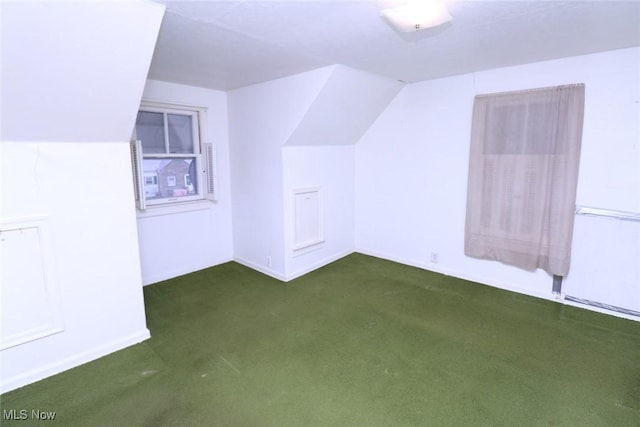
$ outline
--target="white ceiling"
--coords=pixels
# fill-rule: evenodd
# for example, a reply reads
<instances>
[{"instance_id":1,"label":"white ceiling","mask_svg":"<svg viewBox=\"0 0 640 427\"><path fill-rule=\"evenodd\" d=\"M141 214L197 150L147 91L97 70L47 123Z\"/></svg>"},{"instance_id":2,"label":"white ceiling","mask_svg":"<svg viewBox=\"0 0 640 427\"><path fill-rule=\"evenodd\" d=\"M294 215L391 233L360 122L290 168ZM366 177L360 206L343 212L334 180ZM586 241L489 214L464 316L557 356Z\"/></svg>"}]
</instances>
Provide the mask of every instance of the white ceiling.
<instances>
[{"instance_id":1,"label":"white ceiling","mask_svg":"<svg viewBox=\"0 0 640 427\"><path fill-rule=\"evenodd\" d=\"M640 0L620 1L603 0L577 1L511 1L451 0L445 1L453 18L452 22L437 28L410 33L398 33L381 17L380 10L401 4L401 0L224 0L201 0L197 1L155 0L167 7L149 74L149 78L222 90L228 90L334 64L339 64L398 80L413 82L493 68L640 45Z\"/></svg>"}]
</instances>

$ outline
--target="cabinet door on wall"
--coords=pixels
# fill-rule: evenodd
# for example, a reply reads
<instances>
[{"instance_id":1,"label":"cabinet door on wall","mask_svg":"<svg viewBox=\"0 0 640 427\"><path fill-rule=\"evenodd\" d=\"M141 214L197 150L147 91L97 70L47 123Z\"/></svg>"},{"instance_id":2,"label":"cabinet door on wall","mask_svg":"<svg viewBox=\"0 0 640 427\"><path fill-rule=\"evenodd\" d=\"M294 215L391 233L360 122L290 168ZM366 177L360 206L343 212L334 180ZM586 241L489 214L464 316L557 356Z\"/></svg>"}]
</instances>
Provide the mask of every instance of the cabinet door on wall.
<instances>
[{"instance_id":1,"label":"cabinet door on wall","mask_svg":"<svg viewBox=\"0 0 640 427\"><path fill-rule=\"evenodd\" d=\"M45 237L45 222L38 220L25 220L20 222L2 223L0 228L1 258L1 307L0 348L4 349L53 334L62 331L57 295L51 263L52 254Z\"/></svg>"},{"instance_id":2,"label":"cabinet door on wall","mask_svg":"<svg viewBox=\"0 0 640 427\"><path fill-rule=\"evenodd\" d=\"M313 188L311 189L304 189L294 190L293 195L294 214L293 249L296 250L302 249L323 242L322 231L321 202L320 188Z\"/></svg>"}]
</instances>

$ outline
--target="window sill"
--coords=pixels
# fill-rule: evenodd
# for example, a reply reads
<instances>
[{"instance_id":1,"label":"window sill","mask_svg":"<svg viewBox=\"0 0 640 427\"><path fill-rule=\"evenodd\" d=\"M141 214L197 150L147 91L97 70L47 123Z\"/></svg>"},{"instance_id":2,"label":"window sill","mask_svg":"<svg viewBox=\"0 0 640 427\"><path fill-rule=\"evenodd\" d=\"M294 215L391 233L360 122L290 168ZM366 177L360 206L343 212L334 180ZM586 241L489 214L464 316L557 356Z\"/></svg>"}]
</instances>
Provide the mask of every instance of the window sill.
<instances>
[{"instance_id":1,"label":"window sill","mask_svg":"<svg viewBox=\"0 0 640 427\"><path fill-rule=\"evenodd\" d=\"M178 214L188 212L204 210L208 209L213 206L213 201L207 200L198 200L194 201L177 203L162 205L148 206L146 210L142 211L136 208L137 218L139 219L160 216Z\"/></svg>"}]
</instances>

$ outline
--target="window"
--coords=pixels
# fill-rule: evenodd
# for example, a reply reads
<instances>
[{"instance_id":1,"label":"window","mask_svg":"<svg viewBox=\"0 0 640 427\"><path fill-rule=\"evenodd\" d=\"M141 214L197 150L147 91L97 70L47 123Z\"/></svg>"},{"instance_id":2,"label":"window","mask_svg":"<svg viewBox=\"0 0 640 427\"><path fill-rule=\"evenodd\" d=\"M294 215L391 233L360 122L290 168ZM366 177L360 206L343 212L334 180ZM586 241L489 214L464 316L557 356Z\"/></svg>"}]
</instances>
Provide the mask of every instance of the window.
<instances>
[{"instance_id":1,"label":"window","mask_svg":"<svg viewBox=\"0 0 640 427\"><path fill-rule=\"evenodd\" d=\"M166 104L143 102L138 113L135 126L135 140L132 144L132 152L138 207L142 210L150 207L209 199L214 200L213 162L213 145L203 142L204 125L203 125L205 110L195 107L191 108Z\"/></svg>"},{"instance_id":2,"label":"window","mask_svg":"<svg viewBox=\"0 0 640 427\"><path fill-rule=\"evenodd\" d=\"M584 109L584 84L476 96L474 104L472 126L466 221L465 254L477 258L495 260L529 270L541 268L553 275L565 276L569 269Z\"/></svg>"}]
</instances>

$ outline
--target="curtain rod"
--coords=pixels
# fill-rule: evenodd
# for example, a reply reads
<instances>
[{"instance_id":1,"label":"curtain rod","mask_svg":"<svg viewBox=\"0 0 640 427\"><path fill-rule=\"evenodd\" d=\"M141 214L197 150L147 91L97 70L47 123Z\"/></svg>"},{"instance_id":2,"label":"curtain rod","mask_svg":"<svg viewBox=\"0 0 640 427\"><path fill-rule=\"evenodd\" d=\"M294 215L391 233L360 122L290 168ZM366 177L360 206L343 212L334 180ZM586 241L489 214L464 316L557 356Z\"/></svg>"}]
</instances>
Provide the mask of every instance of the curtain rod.
<instances>
[{"instance_id":1,"label":"curtain rod","mask_svg":"<svg viewBox=\"0 0 640 427\"><path fill-rule=\"evenodd\" d=\"M611 218L635 222L640 222L640 213L631 212L598 208L581 206L576 206L575 215L586 215L591 216Z\"/></svg>"},{"instance_id":2,"label":"curtain rod","mask_svg":"<svg viewBox=\"0 0 640 427\"><path fill-rule=\"evenodd\" d=\"M490 93L477 94L476 98L492 97L497 96L509 96L516 95L524 93L552 91L561 89L585 87L585 83L568 83L570 84L565 84L553 86L531 88L527 89L522 89L509 91L505 91Z\"/></svg>"}]
</instances>

